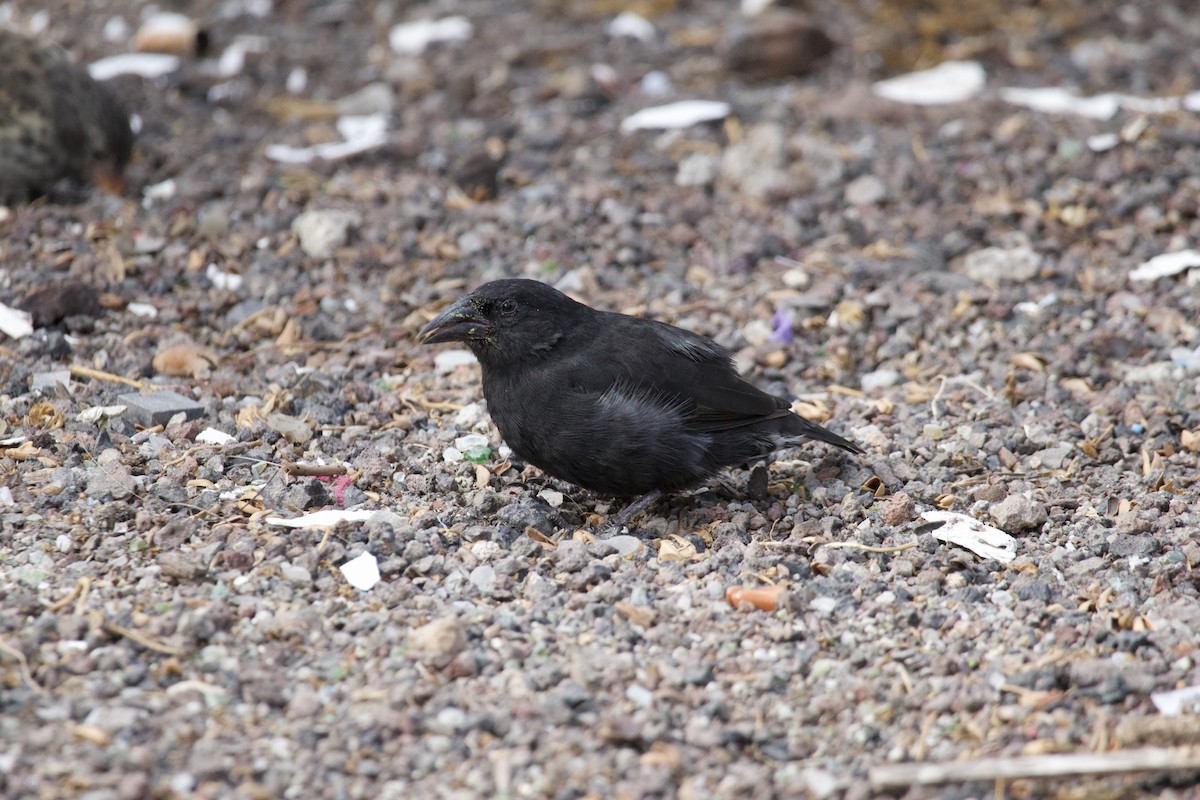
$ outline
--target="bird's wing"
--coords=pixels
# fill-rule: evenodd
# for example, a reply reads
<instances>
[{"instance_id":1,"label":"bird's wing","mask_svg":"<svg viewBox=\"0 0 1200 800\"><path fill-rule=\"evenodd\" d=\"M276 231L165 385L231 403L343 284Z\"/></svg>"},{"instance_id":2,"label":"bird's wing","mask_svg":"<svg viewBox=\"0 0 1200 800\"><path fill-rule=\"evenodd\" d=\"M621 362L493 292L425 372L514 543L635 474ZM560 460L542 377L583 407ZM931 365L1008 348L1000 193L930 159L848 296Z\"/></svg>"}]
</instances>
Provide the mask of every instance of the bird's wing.
<instances>
[{"instance_id":1,"label":"bird's wing","mask_svg":"<svg viewBox=\"0 0 1200 800\"><path fill-rule=\"evenodd\" d=\"M713 432L736 428L789 414L788 404L741 379L734 370L731 352L707 338L658 322L624 317L593 329L595 336L583 352L588 356L579 360L570 371L572 389L601 397L614 390L644 402L649 398L658 398L663 406L683 415L687 428L699 432Z\"/></svg>"}]
</instances>

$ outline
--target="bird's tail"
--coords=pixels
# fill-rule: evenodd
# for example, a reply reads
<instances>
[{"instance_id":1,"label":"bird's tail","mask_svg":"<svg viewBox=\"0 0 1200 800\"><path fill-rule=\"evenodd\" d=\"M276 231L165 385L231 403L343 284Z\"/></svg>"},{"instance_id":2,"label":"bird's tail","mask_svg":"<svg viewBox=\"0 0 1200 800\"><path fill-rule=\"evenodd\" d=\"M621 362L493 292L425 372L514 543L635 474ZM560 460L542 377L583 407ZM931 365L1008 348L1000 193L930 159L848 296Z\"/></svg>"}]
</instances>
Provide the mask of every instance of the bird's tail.
<instances>
[{"instance_id":1,"label":"bird's tail","mask_svg":"<svg viewBox=\"0 0 1200 800\"><path fill-rule=\"evenodd\" d=\"M852 453L862 454L866 452L862 447L836 434L820 425L805 419L797 415L793 414L788 417L788 426L787 433L792 436L821 441Z\"/></svg>"}]
</instances>

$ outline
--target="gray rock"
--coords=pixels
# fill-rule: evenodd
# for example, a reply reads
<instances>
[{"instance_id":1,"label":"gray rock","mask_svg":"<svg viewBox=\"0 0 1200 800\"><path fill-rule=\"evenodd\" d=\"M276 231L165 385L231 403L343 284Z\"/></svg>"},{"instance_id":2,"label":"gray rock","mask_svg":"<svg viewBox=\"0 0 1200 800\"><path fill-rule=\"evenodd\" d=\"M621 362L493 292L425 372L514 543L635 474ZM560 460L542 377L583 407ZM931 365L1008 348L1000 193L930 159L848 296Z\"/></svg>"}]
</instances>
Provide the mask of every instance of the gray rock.
<instances>
[{"instance_id":1,"label":"gray rock","mask_svg":"<svg viewBox=\"0 0 1200 800\"><path fill-rule=\"evenodd\" d=\"M1013 534L1039 529L1048 519L1048 514L1043 504L1022 495L1014 494L995 504L991 507L990 512L998 527L1008 533Z\"/></svg>"},{"instance_id":2,"label":"gray rock","mask_svg":"<svg viewBox=\"0 0 1200 800\"><path fill-rule=\"evenodd\" d=\"M1135 534L1119 533L1113 537L1108 546L1108 550L1111 555L1119 557L1142 556L1151 556L1157 554L1161 548L1159 540L1150 534Z\"/></svg>"},{"instance_id":3,"label":"gray rock","mask_svg":"<svg viewBox=\"0 0 1200 800\"><path fill-rule=\"evenodd\" d=\"M591 562L591 557L586 548L582 543L571 540L567 540L560 543L554 552L554 557L556 569L561 572L576 572L587 566Z\"/></svg>"}]
</instances>

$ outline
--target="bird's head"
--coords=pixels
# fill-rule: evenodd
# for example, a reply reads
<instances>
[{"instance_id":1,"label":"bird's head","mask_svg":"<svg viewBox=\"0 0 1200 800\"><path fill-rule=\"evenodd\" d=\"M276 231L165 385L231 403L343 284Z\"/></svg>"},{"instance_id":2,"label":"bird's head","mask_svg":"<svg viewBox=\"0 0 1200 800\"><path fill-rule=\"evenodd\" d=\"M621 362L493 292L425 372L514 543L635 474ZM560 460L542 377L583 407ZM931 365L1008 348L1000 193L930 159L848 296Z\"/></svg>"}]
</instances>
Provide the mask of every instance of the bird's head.
<instances>
[{"instance_id":1,"label":"bird's head","mask_svg":"<svg viewBox=\"0 0 1200 800\"><path fill-rule=\"evenodd\" d=\"M526 279L504 279L488 283L454 303L418 332L417 341L426 344L455 341L465 343L482 363L499 365L537 359L546 353L591 310L546 284Z\"/></svg>"}]
</instances>

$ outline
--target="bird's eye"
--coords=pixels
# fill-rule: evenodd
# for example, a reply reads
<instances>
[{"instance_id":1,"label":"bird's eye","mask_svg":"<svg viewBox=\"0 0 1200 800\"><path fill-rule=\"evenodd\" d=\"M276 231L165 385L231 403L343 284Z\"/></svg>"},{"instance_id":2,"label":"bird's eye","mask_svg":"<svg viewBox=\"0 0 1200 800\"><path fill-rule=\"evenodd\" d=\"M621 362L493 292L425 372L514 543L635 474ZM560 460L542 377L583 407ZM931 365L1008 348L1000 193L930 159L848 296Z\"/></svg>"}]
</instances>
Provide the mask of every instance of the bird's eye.
<instances>
[{"instance_id":1,"label":"bird's eye","mask_svg":"<svg viewBox=\"0 0 1200 800\"><path fill-rule=\"evenodd\" d=\"M501 315L512 315L518 310L518 302L510 298L502 301L498 304L497 309Z\"/></svg>"}]
</instances>

